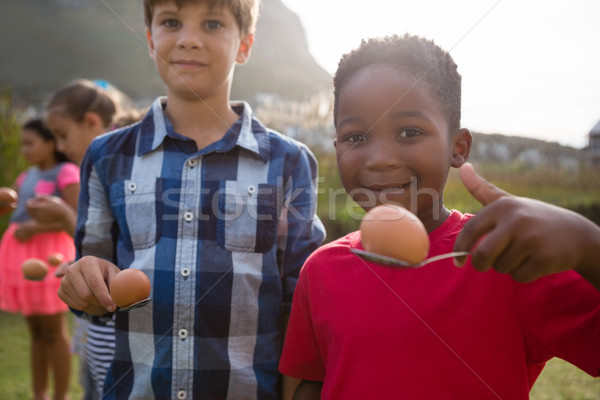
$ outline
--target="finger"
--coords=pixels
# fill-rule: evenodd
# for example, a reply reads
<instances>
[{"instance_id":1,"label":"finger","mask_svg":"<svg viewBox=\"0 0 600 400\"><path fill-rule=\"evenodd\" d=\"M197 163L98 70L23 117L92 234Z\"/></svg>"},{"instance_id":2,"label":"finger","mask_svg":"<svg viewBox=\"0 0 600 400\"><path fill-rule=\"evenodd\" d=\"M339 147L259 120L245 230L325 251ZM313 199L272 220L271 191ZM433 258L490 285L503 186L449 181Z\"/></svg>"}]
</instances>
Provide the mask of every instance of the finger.
<instances>
[{"instance_id":1,"label":"finger","mask_svg":"<svg viewBox=\"0 0 600 400\"><path fill-rule=\"evenodd\" d=\"M500 273L505 274L512 273L520 268L527 260L529 252L527 250L523 245L523 241L514 239L514 237L511 237L510 242L502 251L497 254L495 260L491 261L491 264L494 269Z\"/></svg>"},{"instance_id":2,"label":"finger","mask_svg":"<svg viewBox=\"0 0 600 400\"><path fill-rule=\"evenodd\" d=\"M100 268L88 268L84 269L85 280L89 289L100 305L110 312L115 311L116 307L115 303L113 302L108 289L107 266L103 264L103 260L94 265Z\"/></svg>"},{"instance_id":3,"label":"finger","mask_svg":"<svg viewBox=\"0 0 600 400\"><path fill-rule=\"evenodd\" d=\"M99 264L99 268L102 272L103 280L101 283L100 288L102 292L102 297L98 296L99 301L100 299L100 304L112 312L116 309L116 305L113 301L110 295L109 287L110 283L116 274L121 271L119 267L108 261L98 258L93 259Z\"/></svg>"},{"instance_id":4,"label":"finger","mask_svg":"<svg viewBox=\"0 0 600 400\"><path fill-rule=\"evenodd\" d=\"M540 268L540 264L533 259L530 258L525 261L517 268L510 272L511 276L515 281L523 283L528 283L536 280L548 274L544 269L545 268Z\"/></svg>"},{"instance_id":5,"label":"finger","mask_svg":"<svg viewBox=\"0 0 600 400\"><path fill-rule=\"evenodd\" d=\"M73 309L82 311L86 309L89 305L89 303L83 299L79 297L78 293L72 283L69 279L62 279L61 284L58 291L58 297L66 304Z\"/></svg>"},{"instance_id":6,"label":"finger","mask_svg":"<svg viewBox=\"0 0 600 400\"><path fill-rule=\"evenodd\" d=\"M74 299L76 305L84 310L93 307L101 306L105 308L108 313L114 311L115 306L110 297L103 273L102 266L97 259L90 257L84 257L67 268L65 272L65 276L62 280L61 287L64 285L67 295Z\"/></svg>"},{"instance_id":7,"label":"finger","mask_svg":"<svg viewBox=\"0 0 600 400\"><path fill-rule=\"evenodd\" d=\"M485 235L497 227L497 221L492 212L485 208L466 222L456 239L453 250L454 252L471 251L475 248L478 241ZM458 267L462 267L468 258L466 257L458 257L454 259L454 264Z\"/></svg>"},{"instance_id":8,"label":"finger","mask_svg":"<svg viewBox=\"0 0 600 400\"><path fill-rule=\"evenodd\" d=\"M464 185L474 198L478 200L484 206L505 196L510 196L509 193L497 187L484 179L476 173L471 163L465 163L459 170L460 177Z\"/></svg>"},{"instance_id":9,"label":"finger","mask_svg":"<svg viewBox=\"0 0 600 400\"><path fill-rule=\"evenodd\" d=\"M482 272L490 269L496 265L497 261L500 257L511 245L511 236L504 231L503 227L499 225L495 225L489 232L478 241L475 248L471 253L471 263L474 268Z\"/></svg>"},{"instance_id":10,"label":"finger","mask_svg":"<svg viewBox=\"0 0 600 400\"><path fill-rule=\"evenodd\" d=\"M55 275L56 277L60 277L62 278L65 274L66 270L72 263L72 261L64 263L62 263L59 265L55 271Z\"/></svg>"}]
</instances>

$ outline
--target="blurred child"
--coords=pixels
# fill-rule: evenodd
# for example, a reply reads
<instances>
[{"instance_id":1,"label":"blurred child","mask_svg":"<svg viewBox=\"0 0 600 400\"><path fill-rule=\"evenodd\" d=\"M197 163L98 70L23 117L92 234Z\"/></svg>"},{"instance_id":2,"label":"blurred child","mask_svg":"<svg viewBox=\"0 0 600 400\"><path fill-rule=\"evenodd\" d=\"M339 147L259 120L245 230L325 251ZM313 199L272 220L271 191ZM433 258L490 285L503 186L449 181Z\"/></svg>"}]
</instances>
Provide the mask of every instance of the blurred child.
<instances>
[{"instance_id":1,"label":"blurred child","mask_svg":"<svg viewBox=\"0 0 600 400\"><path fill-rule=\"evenodd\" d=\"M93 140L82 165L82 187L75 239L80 259L67 269L59 294L70 306L89 315L104 316L117 310L107 288L115 275L124 268L138 268L148 275L152 285L152 301L142 308L116 314L116 355L108 374L103 395L105 399L129 398L150 399L280 399L281 377L276 369L282 344L282 335L299 271L305 259L325 238L322 225L316 216L316 159L307 147L260 124L247 103L229 101L234 67L249 60L260 2L254 0L208 1L143 1L150 54L167 89L167 97L158 98L141 122Z\"/></svg>"},{"instance_id":2,"label":"blurred child","mask_svg":"<svg viewBox=\"0 0 600 400\"><path fill-rule=\"evenodd\" d=\"M47 102L45 109L45 121L56 138L58 148L66 153L71 159L80 164L89 145L94 138L105 132L135 122L141 114L133 107L131 100L122 92L106 81L96 80L78 79L67 84L56 91ZM76 318L76 336L80 340L74 343L76 352L81 356L81 378L85 391L85 400L99 399L105 377L114 352L114 321L109 320L105 323L88 324ZM60 223L67 232L73 233L75 229L76 214L56 197L38 197L28 202L28 211L38 219ZM68 263L58 272L62 276Z\"/></svg>"},{"instance_id":3,"label":"blurred child","mask_svg":"<svg viewBox=\"0 0 600 400\"><path fill-rule=\"evenodd\" d=\"M280 366L281 373L302 379L294 399L489 399L527 399L529 391L548 358L561 357L594 376L600 375L600 293L589 261L597 256L598 239L575 244L555 242L559 252L571 253L573 249L585 250L584 263L568 265L576 269L560 273L545 269L545 277L524 285L496 268L481 274L470 263L458 269L450 258L415 269L394 269L366 261L351 253L350 248L362 249L360 232L354 232L319 249L310 256L300 274ZM474 249L479 261L487 259L505 266L514 264L496 256L496 249L521 261L533 256L557 232L542 230L548 223L536 217L528 220L538 227L520 231L515 224L504 224L502 214L485 212L480 219L444 207L443 193L450 167L460 168L468 158L472 139L469 131L460 127L461 78L450 55L430 41L407 35L368 40L341 60L334 80L335 104L336 149L340 178L347 193L366 210L383 203L399 204L415 212L430 234L430 257L452 251L457 236L470 220L479 221L458 247L469 249L483 231L502 239L502 243L488 243L481 253ZM496 204L510 204L514 209L499 208L523 218L533 209L531 202L507 197L489 205L492 211ZM598 235L598 229L583 218L571 218L567 231ZM544 206L549 218L560 213ZM515 277L527 281L527 276L516 273Z\"/></svg>"},{"instance_id":4,"label":"blurred child","mask_svg":"<svg viewBox=\"0 0 600 400\"><path fill-rule=\"evenodd\" d=\"M18 193L18 204L10 219L10 223L0 243L0 306L2 310L13 313L21 313L25 318L31 337L31 351L32 381L34 398L39 400L46 399L49 371L53 373L54 389L54 399L67 399L70 370L69 336L66 318L67 305L56 296L61 281L53 273L56 267L49 265L49 273L40 281L31 281L24 278L21 268L23 261L30 258L37 258L45 261L52 253L60 253L65 257L74 258L75 249L72 238L62 230L59 225L51 223L40 223L30 217L25 207L27 200L39 195L59 196L70 209L76 208L79 189L79 170L77 166L68 162L64 154L57 151L54 138L39 119L33 119L23 124L21 140L21 150L26 162L32 166L19 175L15 184L15 189Z\"/></svg>"}]
</instances>

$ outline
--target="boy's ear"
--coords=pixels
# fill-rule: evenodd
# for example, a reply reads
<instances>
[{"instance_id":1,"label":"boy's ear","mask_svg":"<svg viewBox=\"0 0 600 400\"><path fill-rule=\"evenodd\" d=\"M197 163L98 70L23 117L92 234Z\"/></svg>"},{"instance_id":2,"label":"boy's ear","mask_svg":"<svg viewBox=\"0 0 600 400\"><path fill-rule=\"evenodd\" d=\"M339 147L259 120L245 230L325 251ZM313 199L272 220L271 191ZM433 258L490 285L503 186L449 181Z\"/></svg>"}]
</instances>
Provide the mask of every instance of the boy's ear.
<instances>
[{"instance_id":1,"label":"boy's ear","mask_svg":"<svg viewBox=\"0 0 600 400\"><path fill-rule=\"evenodd\" d=\"M236 60L237 64L242 64L246 63L249 59L254 40L254 34L250 33L241 38L240 44L237 55Z\"/></svg>"},{"instance_id":2,"label":"boy's ear","mask_svg":"<svg viewBox=\"0 0 600 400\"><path fill-rule=\"evenodd\" d=\"M152 34L150 30L151 29L146 29L146 36L148 44L149 54L151 59L154 60L155 60L155 55L154 44L152 38Z\"/></svg>"},{"instance_id":3,"label":"boy's ear","mask_svg":"<svg viewBox=\"0 0 600 400\"><path fill-rule=\"evenodd\" d=\"M472 136L469 130L465 128L460 128L457 132L453 134L452 143L452 147L453 151L451 161L451 167L458 168L464 164L468 159L470 152L472 144Z\"/></svg>"}]
</instances>

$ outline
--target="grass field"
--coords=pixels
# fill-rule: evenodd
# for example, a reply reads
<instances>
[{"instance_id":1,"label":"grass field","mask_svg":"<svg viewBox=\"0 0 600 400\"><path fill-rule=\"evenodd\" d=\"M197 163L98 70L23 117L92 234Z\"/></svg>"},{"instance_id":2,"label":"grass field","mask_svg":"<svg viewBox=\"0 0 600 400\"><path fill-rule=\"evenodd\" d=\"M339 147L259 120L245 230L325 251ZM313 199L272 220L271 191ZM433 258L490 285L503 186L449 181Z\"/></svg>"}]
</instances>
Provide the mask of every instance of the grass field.
<instances>
[{"instance_id":1,"label":"grass field","mask_svg":"<svg viewBox=\"0 0 600 400\"><path fill-rule=\"evenodd\" d=\"M0 400L22 400L31 398L30 391L29 352L28 333L24 321L21 316L8 314L0 312ZM536 400L598 400L600 396L600 379L594 379L564 361L557 359L552 359L549 363L536 383L531 393L531 399ZM78 362L77 358L73 356L73 371L71 383L71 400L78 400L82 398L82 391L78 383L77 372Z\"/></svg>"}]
</instances>

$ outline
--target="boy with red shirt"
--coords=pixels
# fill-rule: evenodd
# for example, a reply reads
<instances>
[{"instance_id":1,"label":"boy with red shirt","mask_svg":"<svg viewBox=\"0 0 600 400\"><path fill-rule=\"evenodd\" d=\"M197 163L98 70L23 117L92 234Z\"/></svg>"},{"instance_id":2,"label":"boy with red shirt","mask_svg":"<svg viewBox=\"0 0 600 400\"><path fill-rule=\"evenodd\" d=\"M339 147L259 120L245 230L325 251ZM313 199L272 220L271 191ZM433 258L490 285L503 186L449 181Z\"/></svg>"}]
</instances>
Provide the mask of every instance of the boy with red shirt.
<instances>
[{"instance_id":1,"label":"boy with red shirt","mask_svg":"<svg viewBox=\"0 0 600 400\"><path fill-rule=\"evenodd\" d=\"M294 399L498 399L527 399L531 387L547 360L557 355L593 375L600 375L600 297L597 261L593 257L598 248L599 230L589 221L566 213L543 203L507 196L493 203L480 218L444 208L443 192L450 167L458 168L464 165L471 149L470 131L460 128L460 77L451 56L430 41L410 35L368 41L342 59L334 79L335 103L336 149L341 180L350 197L366 210L384 202L400 204L414 212L428 229L431 246L429 256L470 248L482 234L499 239L491 244L482 240L471 256L479 269L497 268L482 274L469 263L459 269L448 259L416 269L395 270L360 259L349 250L362 249L360 232L354 232L315 251L304 264L295 294L280 369L283 374L302 379ZM571 247L582 253L573 264L551 265L551 269L533 270L527 261L534 258L535 246L547 244L548 235L534 235L545 231L557 223L577 240L579 244L565 243L543 251L569 254ZM510 215L499 219L498 212L508 206L520 218L533 223L520 231ZM470 188L485 201L486 189L479 192L471 179ZM547 221L535 214L549 212ZM466 233L457 238L466 225Z\"/></svg>"}]
</instances>

